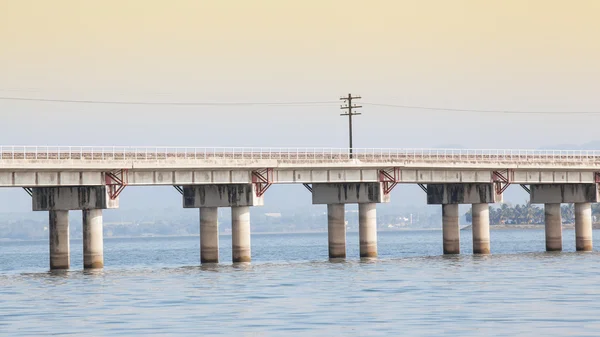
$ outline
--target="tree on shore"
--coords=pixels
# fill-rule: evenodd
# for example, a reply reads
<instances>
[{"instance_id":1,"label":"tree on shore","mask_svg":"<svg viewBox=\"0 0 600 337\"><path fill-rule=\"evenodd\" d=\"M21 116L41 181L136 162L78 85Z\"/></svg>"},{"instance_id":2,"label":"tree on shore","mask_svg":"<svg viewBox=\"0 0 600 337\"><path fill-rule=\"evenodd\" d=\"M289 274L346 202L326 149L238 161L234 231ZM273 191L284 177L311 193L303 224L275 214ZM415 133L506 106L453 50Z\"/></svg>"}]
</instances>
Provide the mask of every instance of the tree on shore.
<instances>
[{"instance_id":1,"label":"tree on shore","mask_svg":"<svg viewBox=\"0 0 600 337\"><path fill-rule=\"evenodd\" d=\"M489 210L490 218L490 224L494 225L505 224L509 225L514 224L544 224L544 206L534 205L528 201L523 204L512 205L505 203L498 207L490 206ZM563 223L574 223L574 205L572 204L561 205L561 212ZM592 207L592 214L594 219L600 218L600 204L594 204ZM470 208L465 214L466 222L471 223L472 221L472 209Z\"/></svg>"}]
</instances>

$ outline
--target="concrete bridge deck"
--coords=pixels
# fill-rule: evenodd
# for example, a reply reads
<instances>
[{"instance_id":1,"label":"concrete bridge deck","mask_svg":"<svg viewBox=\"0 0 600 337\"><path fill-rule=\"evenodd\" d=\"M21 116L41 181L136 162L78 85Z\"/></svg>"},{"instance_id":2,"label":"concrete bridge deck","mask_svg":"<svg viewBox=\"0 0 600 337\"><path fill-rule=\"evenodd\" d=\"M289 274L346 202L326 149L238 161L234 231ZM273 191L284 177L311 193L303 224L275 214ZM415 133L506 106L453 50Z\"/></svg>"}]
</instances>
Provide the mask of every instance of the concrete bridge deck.
<instances>
[{"instance_id":1,"label":"concrete bridge deck","mask_svg":"<svg viewBox=\"0 0 600 337\"><path fill-rule=\"evenodd\" d=\"M24 187L31 194L33 211L49 211L50 253L51 270L69 268L68 212L72 210L83 210L84 265L87 269L103 267L102 209L118 208L120 192L128 185L174 185L182 194L182 207L200 209L201 263L218 263L218 233L217 208L222 207L232 208L232 254L234 263L251 261L249 207L264 205L264 193L273 184L302 183L311 191L313 204L326 204L328 211L329 258L344 258L346 254L345 204L359 204L359 229L361 257L377 257L376 203L390 202L390 191L399 184L416 183L426 192L428 204L442 206L443 249L445 254L460 254L459 204L472 204L473 253L490 254L489 217L489 204L500 202L504 191L510 184L521 184L530 193L530 203L545 204L546 230L546 249L550 251L562 250L561 203L575 203L575 213L577 250L588 251L592 249L591 204L600 202L600 151L572 150L438 149L355 149L352 155L345 148L239 148L97 147L0 146L0 187Z\"/></svg>"},{"instance_id":2,"label":"concrete bridge deck","mask_svg":"<svg viewBox=\"0 0 600 337\"><path fill-rule=\"evenodd\" d=\"M506 171L507 178L513 183L525 184L534 183L594 183L600 168L600 151L574 150L436 149L355 149L352 159L348 149L338 148L185 148L163 147L92 147L0 146L0 186L13 187L104 185L106 171L127 170L128 185L176 185L252 183L254 171L269 169L273 170L270 183L372 182L381 181L381 170L394 174L397 183L414 183L489 182L494 180L495 172Z\"/></svg>"}]
</instances>

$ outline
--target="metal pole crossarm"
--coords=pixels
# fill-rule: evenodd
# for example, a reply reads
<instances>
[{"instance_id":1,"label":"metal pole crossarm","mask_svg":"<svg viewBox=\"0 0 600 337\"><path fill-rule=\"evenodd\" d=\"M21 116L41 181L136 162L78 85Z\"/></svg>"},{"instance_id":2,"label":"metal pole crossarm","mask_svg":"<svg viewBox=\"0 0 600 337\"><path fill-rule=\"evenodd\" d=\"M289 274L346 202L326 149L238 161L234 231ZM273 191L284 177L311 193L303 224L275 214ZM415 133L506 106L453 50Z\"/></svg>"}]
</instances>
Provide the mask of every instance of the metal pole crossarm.
<instances>
[{"instance_id":1,"label":"metal pole crossarm","mask_svg":"<svg viewBox=\"0 0 600 337\"><path fill-rule=\"evenodd\" d=\"M347 95L349 96L344 96L340 97L340 100L346 100L350 98L351 99L360 99L363 97L359 96L353 96L350 94Z\"/></svg>"}]
</instances>

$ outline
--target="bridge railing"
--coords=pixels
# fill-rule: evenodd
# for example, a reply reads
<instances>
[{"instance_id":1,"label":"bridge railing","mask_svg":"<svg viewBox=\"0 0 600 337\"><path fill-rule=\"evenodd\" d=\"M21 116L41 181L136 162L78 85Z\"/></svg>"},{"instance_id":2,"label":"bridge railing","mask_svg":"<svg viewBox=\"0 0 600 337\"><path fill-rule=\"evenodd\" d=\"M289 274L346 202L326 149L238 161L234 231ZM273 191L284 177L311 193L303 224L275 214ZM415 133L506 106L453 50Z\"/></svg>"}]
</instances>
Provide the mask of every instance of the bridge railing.
<instances>
[{"instance_id":1,"label":"bridge railing","mask_svg":"<svg viewBox=\"0 0 600 337\"><path fill-rule=\"evenodd\" d=\"M266 159L291 160L350 160L350 153L348 148L274 148L227 147L204 147L200 148L186 147L127 147L107 146L103 147L85 146L0 146L0 160L153 160L186 159L206 160L215 159L249 159L253 160ZM425 149L357 148L353 150L353 158L360 160L395 160L418 161L439 161L448 162L454 161L485 162L512 161L517 162L548 161L555 162L600 161L600 150L535 150L513 149Z\"/></svg>"}]
</instances>

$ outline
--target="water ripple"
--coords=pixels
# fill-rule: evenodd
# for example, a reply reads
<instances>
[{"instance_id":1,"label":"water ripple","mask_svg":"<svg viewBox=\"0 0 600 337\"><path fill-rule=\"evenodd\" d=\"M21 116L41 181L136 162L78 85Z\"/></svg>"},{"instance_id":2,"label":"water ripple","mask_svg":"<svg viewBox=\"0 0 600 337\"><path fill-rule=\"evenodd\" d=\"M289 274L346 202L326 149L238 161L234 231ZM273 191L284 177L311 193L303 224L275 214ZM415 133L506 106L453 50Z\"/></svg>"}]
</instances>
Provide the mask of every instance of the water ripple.
<instances>
[{"instance_id":1,"label":"water ripple","mask_svg":"<svg viewBox=\"0 0 600 337\"><path fill-rule=\"evenodd\" d=\"M233 265L229 263L198 266L198 238L105 240L106 269L98 271L83 271L73 255L72 271L47 272L47 246L43 244L11 243L0 245L0 335L23 336L50 334L86 336L177 335L221 335L266 336L295 335L328 336L336 335L379 336L398 334L417 336L447 335L452 336L529 336L533 335L558 336L570 335L595 336L600 328L600 290L597 286L600 254L567 252L557 254L529 251L527 246L515 247L515 241L525 243L539 239L539 233L526 231L493 233L492 248L495 254L488 256L473 256L468 253L469 241L465 237L463 255L440 256L439 233L422 231L415 233L380 233L380 259L359 260L355 234L349 234L348 260L332 262L315 253L314 247L326 244L326 235L306 235L252 236L256 260L251 264ZM166 258L160 248L167 242L174 249ZM130 264L129 252L136 252L136 265ZM574 250L574 245L565 240L565 250ZM263 242L269 251L260 251ZM74 241L72 248L82 243Z\"/></svg>"}]
</instances>

